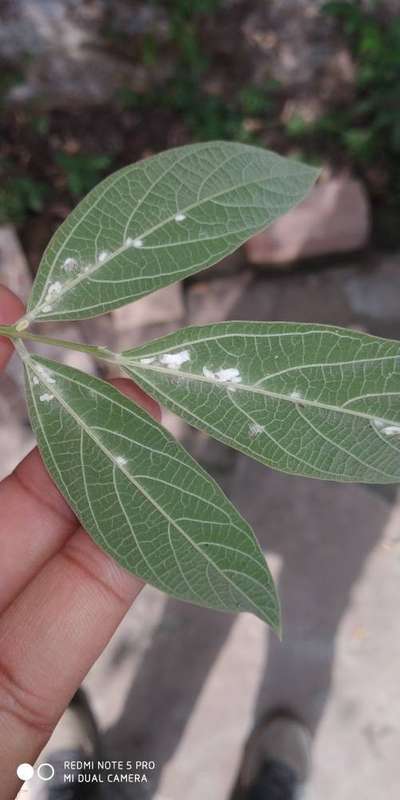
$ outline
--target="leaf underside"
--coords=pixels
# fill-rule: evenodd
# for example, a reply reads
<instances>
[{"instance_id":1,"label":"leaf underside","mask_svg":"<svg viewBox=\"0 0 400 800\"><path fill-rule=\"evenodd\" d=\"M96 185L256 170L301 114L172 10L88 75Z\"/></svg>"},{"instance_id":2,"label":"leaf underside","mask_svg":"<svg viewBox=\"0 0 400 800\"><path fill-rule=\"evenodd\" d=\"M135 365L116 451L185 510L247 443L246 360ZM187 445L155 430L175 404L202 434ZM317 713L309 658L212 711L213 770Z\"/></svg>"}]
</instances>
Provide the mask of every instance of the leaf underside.
<instances>
[{"instance_id":1,"label":"leaf underside","mask_svg":"<svg viewBox=\"0 0 400 800\"><path fill-rule=\"evenodd\" d=\"M215 483L172 437L144 411L103 381L66 366L28 353L25 358L26 387L31 420L43 459L52 477L83 525L98 544L124 567L158 588L177 598L225 611L250 611L279 630L279 605L273 582L261 550L250 528Z\"/></svg>"},{"instance_id":2,"label":"leaf underside","mask_svg":"<svg viewBox=\"0 0 400 800\"><path fill-rule=\"evenodd\" d=\"M229 445L276 469L315 478L372 483L392 483L400 480L400 344L354 331L327 326L289 323L228 322L208 326L187 328L123 354L120 361L124 371L147 392L191 424Z\"/></svg>"},{"instance_id":3,"label":"leaf underside","mask_svg":"<svg viewBox=\"0 0 400 800\"><path fill-rule=\"evenodd\" d=\"M173 149L125 168L111 175L86 196L58 229L48 245L37 273L28 307L28 320L72 320L96 316L125 304L214 264L305 197L318 174L317 170L262 149L231 142L212 142Z\"/></svg>"},{"instance_id":4,"label":"leaf underside","mask_svg":"<svg viewBox=\"0 0 400 800\"><path fill-rule=\"evenodd\" d=\"M184 329L120 355L120 368L148 393L192 425L275 469L316 478L371 483L394 483L400 479L400 343L330 326L289 323L230 322ZM108 384L69 367L22 351L30 416L44 462L63 495L93 539L125 568L174 597L225 611L249 611L280 630L279 602L265 559L252 531L215 483L158 422ZM214 264L305 197L319 171L264 150L236 143L214 142L171 150L116 172L91 191L59 228L46 249L35 280L28 307L27 321L72 320L101 315Z\"/></svg>"}]
</instances>

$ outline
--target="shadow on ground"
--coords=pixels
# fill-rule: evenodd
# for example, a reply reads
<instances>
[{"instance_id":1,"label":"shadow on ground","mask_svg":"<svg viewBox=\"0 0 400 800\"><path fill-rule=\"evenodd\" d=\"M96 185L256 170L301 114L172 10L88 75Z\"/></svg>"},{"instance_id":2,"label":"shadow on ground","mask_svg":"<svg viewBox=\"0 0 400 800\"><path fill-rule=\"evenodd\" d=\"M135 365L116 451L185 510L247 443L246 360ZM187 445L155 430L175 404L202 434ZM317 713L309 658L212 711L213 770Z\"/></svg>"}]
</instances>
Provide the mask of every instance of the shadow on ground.
<instances>
[{"instance_id":1,"label":"shadow on ground","mask_svg":"<svg viewBox=\"0 0 400 800\"><path fill-rule=\"evenodd\" d=\"M288 476L273 472L237 453L231 460L229 470L218 477L225 491L253 527L267 555L273 553L278 556L279 589L283 607L284 643L265 631L265 662L255 695L254 719L276 705L289 707L299 714L315 733L329 695L336 640L343 616L351 601L353 588L362 574L369 555L380 540L390 509L388 498L356 485L342 485ZM122 715L106 733L106 748L120 758L155 759L160 767L144 797L155 796L165 767L181 745L185 732L222 650L232 632L234 618L168 600L155 633L145 653L126 698ZM321 275L293 275L272 281L255 280L230 315L234 319L285 319L353 325L358 322L345 296L338 270ZM221 718L211 724L224 725L224 700L220 698ZM239 698L245 676L237 672L237 692ZM232 785L235 778L234 770L226 784ZM188 445L193 445L195 434L189 434ZM174 800L187 796L183 789ZM352 714L351 702L346 713Z\"/></svg>"}]
</instances>

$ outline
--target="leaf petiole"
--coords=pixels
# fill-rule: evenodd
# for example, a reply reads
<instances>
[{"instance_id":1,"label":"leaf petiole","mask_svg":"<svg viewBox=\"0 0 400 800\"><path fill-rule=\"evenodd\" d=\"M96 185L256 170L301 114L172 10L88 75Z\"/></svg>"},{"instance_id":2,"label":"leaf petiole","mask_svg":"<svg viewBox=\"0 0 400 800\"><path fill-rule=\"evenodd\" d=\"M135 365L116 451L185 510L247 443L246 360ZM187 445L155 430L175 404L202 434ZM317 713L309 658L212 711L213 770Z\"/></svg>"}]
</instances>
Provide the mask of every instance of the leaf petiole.
<instances>
[{"instance_id":1,"label":"leaf petiole","mask_svg":"<svg viewBox=\"0 0 400 800\"><path fill-rule=\"evenodd\" d=\"M0 336L4 336L13 341L21 339L55 346L75 351L84 352L92 355L100 360L110 362L115 362L118 358L117 354L105 347L87 344L74 341L50 337L31 333L25 330L17 330L17 326L0 326Z\"/></svg>"}]
</instances>

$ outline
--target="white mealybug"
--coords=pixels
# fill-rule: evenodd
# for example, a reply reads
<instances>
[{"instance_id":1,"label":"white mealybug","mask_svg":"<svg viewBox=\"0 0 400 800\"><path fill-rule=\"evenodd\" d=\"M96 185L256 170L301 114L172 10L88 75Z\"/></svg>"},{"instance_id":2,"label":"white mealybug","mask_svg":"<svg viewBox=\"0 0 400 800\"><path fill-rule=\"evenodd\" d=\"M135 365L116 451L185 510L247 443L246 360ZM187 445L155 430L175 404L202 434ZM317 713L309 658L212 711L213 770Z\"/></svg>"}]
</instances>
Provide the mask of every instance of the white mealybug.
<instances>
[{"instance_id":1,"label":"white mealybug","mask_svg":"<svg viewBox=\"0 0 400 800\"><path fill-rule=\"evenodd\" d=\"M60 281L56 281L50 285L48 289L47 294L48 299L53 298L51 297L56 297L61 293L62 289L62 285Z\"/></svg>"},{"instance_id":2,"label":"white mealybug","mask_svg":"<svg viewBox=\"0 0 400 800\"><path fill-rule=\"evenodd\" d=\"M296 391L294 391L290 393L289 398L293 401L301 401L303 398L300 392Z\"/></svg>"},{"instance_id":3,"label":"white mealybug","mask_svg":"<svg viewBox=\"0 0 400 800\"><path fill-rule=\"evenodd\" d=\"M144 357L140 359L140 363L146 365L148 365L154 362L155 360L155 356L151 357Z\"/></svg>"},{"instance_id":4,"label":"white mealybug","mask_svg":"<svg viewBox=\"0 0 400 800\"><path fill-rule=\"evenodd\" d=\"M46 295L45 302L50 304L53 300L58 298L62 291L62 284L60 281L56 281L49 285Z\"/></svg>"},{"instance_id":5,"label":"white mealybug","mask_svg":"<svg viewBox=\"0 0 400 800\"><path fill-rule=\"evenodd\" d=\"M217 380L224 382L240 383L242 380L239 370L236 368L227 368L225 369L221 369L215 373Z\"/></svg>"},{"instance_id":6,"label":"white mealybug","mask_svg":"<svg viewBox=\"0 0 400 800\"><path fill-rule=\"evenodd\" d=\"M117 456L115 459L116 462L118 466L123 466L127 464L127 459L122 456Z\"/></svg>"},{"instance_id":7,"label":"white mealybug","mask_svg":"<svg viewBox=\"0 0 400 800\"><path fill-rule=\"evenodd\" d=\"M180 222L185 220L186 219L186 215L182 212L177 212L174 218L176 222Z\"/></svg>"},{"instance_id":8,"label":"white mealybug","mask_svg":"<svg viewBox=\"0 0 400 800\"><path fill-rule=\"evenodd\" d=\"M38 385L39 383L39 378L38 380L37 376L34 376L32 380L32 381L34 385Z\"/></svg>"},{"instance_id":9,"label":"white mealybug","mask_svg":"<svg viewBox=\"0 0 400 800\"><path fill-rule=\"evenodd\" d=\"M392 425L391 426L387 426L382 428L382 433L388 436L400 435L400 426Z\"/></svg>"},{"instance_id":10,"label":"white mealybug","mask_svg":"<svg viewBox=\"0 0 400 800\"><path fill-rule=\"evenodd\" d=\"M42 306L42 312L44 313L48 313L52 311L52 306L46 304Z\"/></svg>"},{"instance_id":11,"label":"white mealybug","mask_svg":"<svg viewBox=\"0 0 400 800\"><path fill-rule=\"evenodd\" d=\"M133 246L134 245L134 241L131 237L127 237L124 242L124 245L127 247Z\"/></svg>"},{"instance_id":12,"label":"white mealybug","mask_svg":"<svg viewBox=\"0 0 400 800\"><path fill-rule=\"evenodd\" d=\"M50 384L54 384L57 382L56 381L49 369L44 366L40 364L39 363L36 367L37 371L44 381L48 381L46 382Z\"/></svg>"},{"instance_id":13,"label":"white mealybug","mask_svg":"<svg viewBox=\"0 0 400 800\"><path fill-rule=\"evenodd\" d=\"M65 270L65 271L70 272L78 268L79 266L78 261L75 259L70 257L65 260L61 268Z\"/></svg>"},{"instance_id":14,"label":"white mealybug","mask_svg":"<svg viewBox=\"0 0 400 800\"><path fill-rule=\"evenodd\" d=\"M265 427L255 422L249 426L249 430L250 436L254 437L255 436L265 431Z\"/></svg>"},{"instance_id":15,"label":"white mealybug","mask_svg":"<svg viewBox=\"0 0 400 800\"><path fill-rule=\"evenodd\" d=\"M179 368L183 364L188 361L190 361L190 355L188 350L181 350L183 351L162 354L159 359L160 363L165 365L171 368Z\"/></svg>"},{"instance_id":16,"label":"white mealybug","mask_svg":"<svg viewBox=\"0 0 400 800\"><path fill-rule=\"evenodd\" d=\"M381 419L377 418L374 418L371 422L374 428L375 427L376 429L380 429L384 428L386 423Z\"/></svg>"},{"instance_id":17,"label":"white mealybug","mask_svg":"<svg viewBox=\"0 0 400 800\"><path fill-rule=\"evenodd\" d=\"M99 255L98 259L99 263L102 263L106 261L109 256L110 255L108 251L102 251Z\"/></svg>"},{"instance_id":18,"label":"white mealybug","mask_svg":"<svg viewBox=\"0 0 400 800\"><path fill-rule=\"evenodd\" d=\"M40 396L39 398L40 402L47 402L51 401L54 397L54 395L53 394L45 393L41 395Z\"/></svg>"},{"instance_id":19,"label":"white mealybug","mask_svg":"<svg viewBox=\"0 0 400 800\"><path fill-rule=\"evenodd\" d=\"M136 248L141 248L143 245L143 240L139 238L137 238L133 240L133 246Z\"/></svg>"},{"instance_id":20,"label":"white mealybug","mask_svg":"<svg viewBox=\"0 0 400 800\"><path fill-rule=\"evenodd\" d=\"M242 380L238 368L231 368L221 369L215 372L209 370L205 365L202 369L203 375L207 378L214 380L218 382L235 383L240 383Z\"/></svg>"}]
</instances>

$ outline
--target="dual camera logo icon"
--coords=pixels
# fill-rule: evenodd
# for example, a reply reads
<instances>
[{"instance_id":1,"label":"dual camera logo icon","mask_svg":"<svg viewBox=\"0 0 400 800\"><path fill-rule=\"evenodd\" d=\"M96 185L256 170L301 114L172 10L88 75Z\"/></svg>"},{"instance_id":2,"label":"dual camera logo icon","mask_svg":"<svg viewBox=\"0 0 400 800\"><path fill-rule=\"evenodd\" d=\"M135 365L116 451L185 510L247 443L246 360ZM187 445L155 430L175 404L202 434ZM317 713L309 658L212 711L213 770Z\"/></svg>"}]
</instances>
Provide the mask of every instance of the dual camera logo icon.
<instances>
[{"instance_id":1,"label":"dual camera logo icon","mask_svg":"<svg viewBox=\"0 0 400 800\"><path fill-rule=\"evenodd\" d=\"M55 773L54 767L50 763L44 762L39 765L36 769L36 773L38 778L43 781L50 781L54 777ZM19 779L25 782L30 780L34 776L35 772L35 768L31 764L27 763L23 763L18 766L16 772Z\"/></svg>"}]
</instances>

